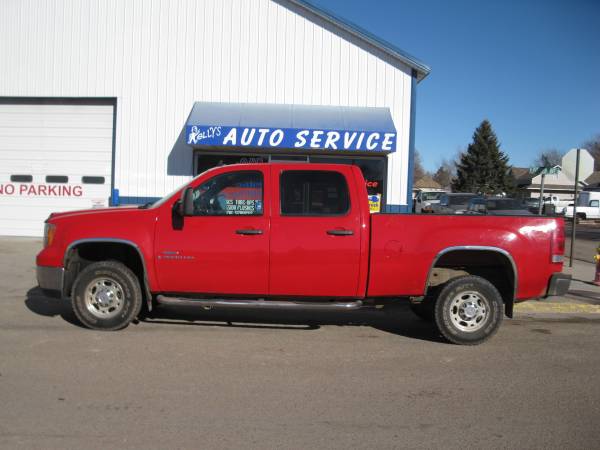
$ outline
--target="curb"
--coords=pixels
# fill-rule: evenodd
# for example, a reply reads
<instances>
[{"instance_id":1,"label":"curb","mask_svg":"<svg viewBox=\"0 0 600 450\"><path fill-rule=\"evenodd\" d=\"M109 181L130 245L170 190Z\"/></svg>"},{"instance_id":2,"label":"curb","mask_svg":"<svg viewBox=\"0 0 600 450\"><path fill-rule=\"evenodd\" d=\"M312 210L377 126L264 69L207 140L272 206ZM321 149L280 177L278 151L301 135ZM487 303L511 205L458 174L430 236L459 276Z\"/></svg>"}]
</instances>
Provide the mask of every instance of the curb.
<instances>
[{"instance_id":1,"label":"curb","mask_svg":"<svg viewBox=\"0 0 600 450\"><path fill-rule=\"evenodd\" d=\"M564 313L571 314L575 313L594 314L600 314L600 305L594 305L579 303L543 303L531 301L517 304L514 307L515 312L532 313Z\"/></svg>"}]
</instances>

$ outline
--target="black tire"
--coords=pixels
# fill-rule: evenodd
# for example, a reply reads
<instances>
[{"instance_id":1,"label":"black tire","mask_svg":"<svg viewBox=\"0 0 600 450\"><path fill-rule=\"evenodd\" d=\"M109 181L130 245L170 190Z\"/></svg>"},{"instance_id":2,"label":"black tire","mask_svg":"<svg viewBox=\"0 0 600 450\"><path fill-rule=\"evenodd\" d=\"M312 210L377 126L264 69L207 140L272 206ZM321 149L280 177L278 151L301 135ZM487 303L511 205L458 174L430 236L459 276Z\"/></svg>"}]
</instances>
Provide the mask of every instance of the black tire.
<instances>
[{"instance_id":1,"label":"black tire","mask_svg":"<svg viewBox=\"0 0 600 450\"><path fill-rule=\"evenodd\" d=\"M436 325L441 334L450 342L463 345L476 345L485 341L495 334L502 322L503 316L503 301L499 292L490 282L480 277L468 275L456 278L448 282L440 292L434 307L434 316Z\"/></svg>"},{"instance_id":2,"label":"black tire","mask_svg":"<svg viewBox=\"0 0 600 450\"><path fill-rule=\"evenodd\" d=\"M423 320L429 322L434 322L434 315L435 297L427 296L421 302L417 303L410 303L410 308L413 313Z\"/></svg>"},{"instance_id":3,"label":"black tire","mask_svg":"<svg viewBox=\"0 0 600 450\"><path fill-rule=\"evenodd\" d=\"M97 330L112 331L125 328L140 312L142 305L142 295L139 281L135 274L122 263L114 261L103 261L90 264L78 274L72 289L71 300L73 311L82 324L91 329Z\"/></svg>"}]
</instances>

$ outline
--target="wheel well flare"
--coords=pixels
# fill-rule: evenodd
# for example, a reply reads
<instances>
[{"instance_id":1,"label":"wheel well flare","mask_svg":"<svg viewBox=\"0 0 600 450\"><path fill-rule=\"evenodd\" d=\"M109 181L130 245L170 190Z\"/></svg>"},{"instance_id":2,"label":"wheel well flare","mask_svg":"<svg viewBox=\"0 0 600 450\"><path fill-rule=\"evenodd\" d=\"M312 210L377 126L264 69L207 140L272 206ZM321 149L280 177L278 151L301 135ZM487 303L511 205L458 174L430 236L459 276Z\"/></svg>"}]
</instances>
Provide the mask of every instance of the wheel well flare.
<instances>
[{"instance_id":1,"label":"wheel well flare","mask_svg":"<svg viewBox=\"0 0 600 450\"><path fill-rule=\"evenodd\" d=\"M495 286L500 293L505 304L507 316L512 317L512 307L516 295L517 279L516 267L510 254L500 249L470 249L453 249L440 253L432 265L427 282L427 289L444 283L454 278L467 274L478 276L487 280Z\"/></svg>"}]
</instances>

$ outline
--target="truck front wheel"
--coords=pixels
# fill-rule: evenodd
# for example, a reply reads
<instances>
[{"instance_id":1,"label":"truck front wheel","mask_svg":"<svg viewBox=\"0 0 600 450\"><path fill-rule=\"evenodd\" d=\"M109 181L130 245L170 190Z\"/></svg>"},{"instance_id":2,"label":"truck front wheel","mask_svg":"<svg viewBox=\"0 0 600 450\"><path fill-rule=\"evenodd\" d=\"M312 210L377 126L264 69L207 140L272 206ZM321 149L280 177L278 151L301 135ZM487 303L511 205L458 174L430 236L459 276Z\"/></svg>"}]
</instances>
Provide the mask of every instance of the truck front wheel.
<instances>
[{"instance_id":1,"label":"truck front wheel","mask_svg":"<svg viewBox=\"0 0 600 450\"><path fill-rule=\"evenodd\" d=\"M469 345L474 345L482 343L496 333L502 321L503 301L497 289L488 281L480 277L468 275L456 278L447 283L441 291L435 305L434 314L435 322L441 334L449 341L456 344Z\"/></svg>"},{"instance_id":2,"label":"truck front wheel","mask_svg":"<svg viewBox=\"0 0 600 450\"><path fill-rule=\"evenodd\" d=\"M113 331L125 328L140 312L142 305L142 295L139 280L131 270L122 263L114 261L103 261L91 264L79 273L73 285L71 298L73 311L77 317L86 327L97 330Z\"/></svg>"}]
</instances>

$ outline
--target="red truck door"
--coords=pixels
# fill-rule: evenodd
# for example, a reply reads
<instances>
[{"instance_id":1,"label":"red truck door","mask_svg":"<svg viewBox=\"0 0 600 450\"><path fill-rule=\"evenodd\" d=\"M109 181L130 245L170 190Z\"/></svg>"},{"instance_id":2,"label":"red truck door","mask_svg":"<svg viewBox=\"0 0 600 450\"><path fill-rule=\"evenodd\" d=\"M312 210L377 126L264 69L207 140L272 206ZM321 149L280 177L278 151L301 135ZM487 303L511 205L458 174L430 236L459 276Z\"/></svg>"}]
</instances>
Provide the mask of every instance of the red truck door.
<instances>
[{"instance_id":1,"label":"red truck door","mask_svg":"<svg viewBox=\"0 0 600 450\"><path fill-rule=\"evenodd\" d=\"M285 168L275 166L272 172L272 195L273 201L271 223L270 295L357 297L360 262L360 242L361 238L359 204L355 189L351 189L347 180L353 181L351 168L332 169L328 166L315 165L309 170L299 170L290 165Z\"/></svg>"},{"instance_id":2,"label":"red truck door","mask_svg":"<svg viewBox=\"0 0 600 450\"><path fill-rule=\"evenodd\" d=\"M270 167L263 167L256 169L243 170L223 168L214 171L211 177L194 185L194 216L186 216L178 227L169 207L165 208L157 226L155 257L156 271L161 291L168 292L211 293L241 295L264 295L268 292L269 240L270 235L268 203L264 203L264 191L270 184Z\"/></svg>"}]
</instances>

